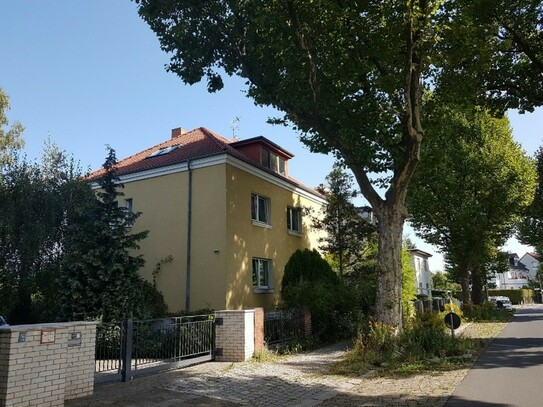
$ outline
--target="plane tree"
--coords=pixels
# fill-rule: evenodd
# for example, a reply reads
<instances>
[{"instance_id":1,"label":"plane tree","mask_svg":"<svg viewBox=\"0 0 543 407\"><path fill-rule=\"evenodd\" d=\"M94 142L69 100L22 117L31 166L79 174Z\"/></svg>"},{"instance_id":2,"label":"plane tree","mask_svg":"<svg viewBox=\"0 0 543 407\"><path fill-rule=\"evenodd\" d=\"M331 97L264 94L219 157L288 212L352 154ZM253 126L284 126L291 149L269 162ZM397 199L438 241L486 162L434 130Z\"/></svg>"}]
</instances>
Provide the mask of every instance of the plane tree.
<instances>
[{"instance_id":1,"label":"plane tree","mask_svg":"<svg viewBox=\"0 0 543 407\"><path fill-rule=\"evenodd\" d=\"M543 147L540 147L535 155L535 160L537 172L537 184L535 188L535 192L533 201L526 209L518 225L518 237L521 242L538 248L543 248Z\"/></svg>"},{"instance_id":2,"label":"plane tree","mask_svg":"<svg viewBox=\"0 0 543 407\"><path fill-rule=\"evenodd\" d=\"M485 109L435 105L430 101L427 106L426 135L421 162L412 182L408 198L408 207L412 216L411 222L418 234L427 241L437 246L445 253L451 273L462 286L464 301L470 301L470 284L472 293L471 300L477 304L482 303L482 292L486 279L486 271L497 255L497 250L513 233L515 224L520 218L522 211L531 203L536 180L535 166L518 143L514 141L507 117L494 118Z\"/></svg>"},{"instance_id":3,"label":"plane tree","mask_svg":"<svg viewBox=\"0 0 543 407\"><path fill-rule=\"evenodd\" d=\"M445 16L454 10L456 18L445 18L443 22L448 27L443 32L445 39L440 42L442 59L439 64L442 70L437 82L439 86L448 90L444 93L453 101L463 100L469 103L484 104L499 112L509 109L517 109L521 111L532 111L543 103L543 3L539 0L448 0L444 2ZM459 82L464 86L458 87Z\"/></svg>"},{"instance_id":4,"label":"plane tree","mask_svg":"<svg viewBox=\"0 0 543 407\"><path fill-rule=\"evenodd\" d=\"M442 54L448 47L440 42L454 38L448 31L465 27L454 19L468 15L455 9L465 4L459 1L415 0L403 1L345 0L295 1L291 0L176 0L134 0L138 5L139 13L157 35L163 50L172 56L167 69L176 74L187 84L194 84L205 78L210 92L222 89L224 75L236 75L246 79L248 96L259 105L273 106L285 115L273 121L290 125L299 132L301 140L314 152L333 154L352 170L361 192L372 207L379 223L379 275L377 287L376 319L394 327L398 333L402 330L401 288L401 243L403 224L407 214L405 200L409 185L419 160L423 131L421 111L421 97L425 86L453 85L446 81L437 82L440 76L455 70L441 69L447 61ZM469 38L470 32L465 30L461 34Z\"/></svg>"}]
</instances>

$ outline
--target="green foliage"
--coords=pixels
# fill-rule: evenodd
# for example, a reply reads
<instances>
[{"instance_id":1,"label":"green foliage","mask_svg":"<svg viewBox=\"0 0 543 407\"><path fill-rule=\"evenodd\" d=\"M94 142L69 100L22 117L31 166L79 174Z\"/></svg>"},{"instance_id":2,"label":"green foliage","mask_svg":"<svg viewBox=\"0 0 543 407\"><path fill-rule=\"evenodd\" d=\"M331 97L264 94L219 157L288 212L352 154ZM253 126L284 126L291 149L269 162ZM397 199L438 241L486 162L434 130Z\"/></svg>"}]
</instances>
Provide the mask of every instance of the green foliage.
<instances>
[{"instance_id":1,"label":"green foliage","mask_svg":"<svg viewBox=\"0 0 543 407\"><path fill-rule=\"evenodd\" d=\"M437 15L436 1L423 4L374 0L363 2L286 2L277 0L263 1L226 2L215 0L203 2L135 0L139 8L139 13L157 35L163 49L171 54L169 69L191 85L206 78L209 92L223 88L222 74L242 76L248 85L247 95L259 105L273 106L285 114L282 118L274 119L274 123L291 124L300 134L300 138L313 152L333 153L352 170L362 193L373 208L380 221L380 246L398 249L394 256L382 256L379 287L384 291L397 293L398 298L377 296L379 318L401 325L399 286L401 281L400 252L401 228L407 213L404 207L405 195L417 162L423 132L420 123L420 99L423 87L422 79L432 63L425 58L440 27L433 23ZM389 188L381 197L375 187Z\"/></svg>"},{"instance_id":2,"label":"green foliage","mask_svg":"<svg viewBox=\"0 0 543 407\"><path fill-rule=\"evenodd\" d=\"M534 199L524 212L522 218L518 224L518 238L522 243L533 246L537 249L543 247L543 147L540 147L535 155L535 160L537 175L537 183L535 187Z\"/></svg>"},{"instance_id":3,"label":"green foliage","mask_svg":"<svg viewBox=\"0 0 543 407\"><path fill-rule=\"evenodd\" d=\"M24 140L22 139L22 135L24 128L21 123L17 122L13 123L10 129L4 128L9 125L9 121L7 117L6 112L10 109L9 98L0 87L0 169L6 165L13 163L13 155L24 146Z\"/></svg>"},{"instance_id":4,"label":"green foliage","mask_svg":"<svg viewBox=\"0 0 543 407\"><path fill-rule=\"evenodd\" d=\"M450 275L445 272L438 272L432 274L432 285L435 290L444 290L453 291L458 290L459 286L458 284L451 280Z\"/></svg>"},{"instance_id":5,"label":"green foliage","mask_svg":"<svg viewBox=\"0 0 543 407\"><path fill-rule=\"evenodd\" d=\"M292 285L306 281L311 282L322 282L326 284L337 285L339 284L338 276L333 271L328 263L320 255L316 250L303 249L305 250L296 250L291 256L285 266L282 282L282 289Z\"/></svg>"},{"instance_id":6,"label":"green foliage","mask_svg":"<svg viewBox=\"0 0 543 407\"><path fill-rule=\"evenodd\" d=\"M326 178L328 186L318 189L326 198L327 203L319 215L312 218L312 224L313 228L324 231L326 237L320 238L320 249L331 256L336 264L340 277L354 270L362 260L368 240L375 231L375 226L360 217L359 209L351 202L358 194L353 188L352 176L344 172L340 165L336 163L332 171Z\"/></svg>"},{"instance_id":7,"label":"green foliage","mask_svg":"<svg viewBox=\"0 0 543 407\"><path fill-rule=\"evenodd\" d=\"M355 298L351 290L342 283L325 260L321 258L317 251L305 249L304 251L298 250L292 255L286 265L282 283L282 300L286 308L306 308L311 311L312 319L312 334L320 340L327 341L347 337L353 333L356 321Z\"/></svg>"},{"instance_id":8,"label":"green foliage","mask_svg":"<svg viewBox=\"0 0 543 407\"><path fill-rule=\"evenodd\" d=\"M368 322L362 326L353 349L342 362L335 365L332 369L332 373L358 376L366 371L378 369L380 374L404 374L427 370L434 371L440 367L463 366L467 363L471 363L472 355L479 353L484 345L483 341L466 338L451 337L440 314L432 312L424 312L406 326L404 333L398 336L393 327L372 321Z\"/></svg>"},{"instance_id":9,"label":"green foliage","mask_svg":"<svg viewBox=\"0 0 543 407\"><path fill-rule=\"evenodd\" d=\"M532 162L513 139L507 118L496 119L483 109L436 105L436 99L429 99L426 104L427 116L426 124L427 138L423 148L421 163L411 186L408 205L413 217L410 221L420 237L440 248L447 256L449 276L462 285L465 303L469 298L469 289L471 283L473 302L482 303L482 293L487 273L497 262L497 248L505 243L522 211L531 201L531 191L535 185L535 170Z\"/></svg>"},{"instance_id":10,"label":"green foliage","mask_svg":"<svg viewBox=\"0 0 543 407\"><path fill-rule=\"evenodd\" d=\"M130 231L139 214L130 212L118 204L118 200L123 194L119 190L123 185L119 183L115 167L116 162L114 150L110 148L104 166L104 175L100 181L100 191L96 194L98 198L90 200L69 214L68 222L66 252L63 260L60 278L61 318L66 320L91 319L107 322L131 318L143 319L162 315L166 309L161 294L157 292L153 285L145 281L137 274L145 262L141 256L133 253L139 248L138 243L147 235L147 231L132 233Z\"/></svg>"},{"instance_id":11,"label":"green foliage","mask_svg":"<svg viewBox=\"0 0 543 407\"><path fill-rule=\"evenodd\" d=\"M258 351L255 351L251 359L249 360L252 362L258 363L271 362L277 362L281 359L277 352L272 351L266 348L264 348Z\"/></svg>"},{"instance_id":12,"label":"green foliage","mask_svg":"<svg viewBox=\"0 0 543 407\"><path fill-rule=\"evenodd\" d=\"M414 311L412 308L412 300L416 299L417 290L416 287L416 271L411 262L411 258L406 246L402 247L402 307L404 314L404 321L410 319L414 315Z\"/></svg>"},{"instance_id":13,"label":"green foliage","mask_svg":"<svg viewBox=\"0 0 543 407\"><path fill-rule=\"evenodd\" d=\"M365 315L375 315L375 310L377 283L379 270L378 263L378 258L376 237L372 237L366 244L364 255L351 273L345 275L343 281L346 286L354 293L356 307Z\"/></svg>"},{"instance_id":14,"label":"green foliage","mask_svg":"<svg viewBox=\"0 0 543 407\"><path fill-rule=\"evenodd\" d=\"M480 322L491 321L495 321L506 322L510 320L513 315L514 311L511 311L497 308L493 302L488 301L480 305L468 304L463 304L463 309L464 315L468 320Z\"/></svg>"},{"instance_id":15,"label":"green foliage","mask_svg":"<svg viewBox=\"0 0 543 407\"><path fill-rule=\"evenodd\" d=\"M401 344L404 353L408 352L417 355L423 355L426 357L441 356L445 354L453 355L455 350L454 341L445 331L445 325L443 319L440 314L431 311L427 311L418 316L413 326L406 330L401 340Z\"/></svg>"},{"instance_id":16,"label":"green foliage","mask_svg":"<svg viewBox=\"0 0 543 407\"><path fill-rule=\"evenodd\" d=\"M0 304L0 312L8 316L10 323L28 323L52 320L59 299L56 290L56 281L65 243L65 233L68 226L67 214L93 195L89 187L78 180L81 173L76 163L54 145L48 143L41 163L30 163L16 154L11 157L11 162L2 167L0 181L0 294L4 300Z\"/></svg>"},{"instance_id":17,"label":"green foliage","mask_svg":"<svg viewBox=\"0 0 543 407\"><path fill-rule=\"evenodd\" d=\"M499 112L503 112L509 109L518 109L522 111L530 111L543 103L543 39L541 35L543 8L540 0L522 0L518 1L504 0L456 0L443 2L446 12L442 14L443 24L442 40L436 51L445 56L442 60L440 80L437 87L442 95L455 102L462 101L469 105L484 104ZM454 18L450 18L449 12L454 12Z\"/></svg>"},{"instance_id":18,"label":"green foliage","mask_svg":"<svg viewBox=\"0 0 543 407\"><path fill-rule=\"evenodd\" d=\"M507 297L511 300L512 304L517 304L527 303L531 302L534 297L534 289L506 289L500 290L493 289L488 291L488 296L503 296Z\"/></svg>"},{"instance_id":19,"label":"green foliage","mask_svg":"<svg viewBox=\"0 0 543 407\"><path fill-rule=\"evenodd\" d=\"M285 114L272 122L292 125L300 134L300 138L312 151L334 154L352 170L362 193L374 210L379 221L379 246L381 250L394 250L391 256L381 256L376 313L379 320L396 325L401 330L401 291L400 246L402 225L408 214L404 204L411 179L417 166L424 134L422 100L425 84L438 88L441 95L468 93L472 88L480 98L487 89L488 79L484 72L506 73L507 79L540 78L537 72L519 76L516 70L526 53L516 51L519 41L501 41L495 20L481 18L475 23L468 1L390 1L372 0L355 2L258 0L227 2L221 0L195 1L135 0L140 15L157 35L163 50L169 53L171 59L167 69L176 74L186 83L193 84L205 79L210 93L223 88L222 75L237 75L245 79L248 86L247 95L259 105L273 106ZM517 94L517 85L494 92L522 105L523 94ZM516 15L534 22L532 9L524 7L526 0L516 10ZM540 82L532 79L522 90L541 89ZM537 36L540 23L527 32ZM482 60L486 69L472 70ZM478 2L478 10L489 10ZM507 46L495 51L493 45Z\"/></svg>"},{"instance_id":20,"label":"green foliage","mask_svg":"<svg viewBox=\"0 0 543 407\"><path fill-rule=\"evenodd\" d=\"M285 287L282 291L282 300L285 308L306 308L310 310L312 321L312 335L320 341L329 342L334 340L347 338L353 335L357 321L357 313L355 309L355 298L351 290L350 290L342 284L331 285L321 280L319 281L305 281Z\"/></svg>"}]
</instances>

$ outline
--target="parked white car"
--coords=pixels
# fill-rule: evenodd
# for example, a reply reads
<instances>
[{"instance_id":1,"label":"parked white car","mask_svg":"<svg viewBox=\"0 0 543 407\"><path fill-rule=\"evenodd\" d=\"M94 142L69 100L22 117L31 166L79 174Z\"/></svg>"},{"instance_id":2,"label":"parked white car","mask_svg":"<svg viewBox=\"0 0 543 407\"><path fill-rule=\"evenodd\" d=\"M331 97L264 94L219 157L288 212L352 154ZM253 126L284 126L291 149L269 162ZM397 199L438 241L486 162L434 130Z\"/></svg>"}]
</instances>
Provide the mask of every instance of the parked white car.
<instances>
[{"instance_id":1,"label":"parked white car","mask_svg":"<svg viewBox=\"0 0 543 407\"><path fill-rule=\"evenodd\" d=\"M512 304L511 300L507 297L505 296L489 296L488 299L496 304L497 307L503 309L512 310Z\"/></svg>"}]
</instances>

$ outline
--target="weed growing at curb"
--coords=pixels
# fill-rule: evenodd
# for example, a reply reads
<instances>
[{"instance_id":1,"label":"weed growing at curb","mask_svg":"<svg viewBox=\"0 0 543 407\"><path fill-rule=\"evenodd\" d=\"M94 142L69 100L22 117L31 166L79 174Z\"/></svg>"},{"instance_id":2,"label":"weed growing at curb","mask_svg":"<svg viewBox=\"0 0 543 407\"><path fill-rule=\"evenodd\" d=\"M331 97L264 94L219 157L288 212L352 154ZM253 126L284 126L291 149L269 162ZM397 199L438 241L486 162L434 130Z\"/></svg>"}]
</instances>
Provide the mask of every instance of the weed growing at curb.
<instances>
[{"instance_id":1,"label":"weed growing at curb","mask_svg":"<svg viewBox=\"0 0 543 407\"><path fill-rule=\"evenodd\" d=\"M333 365L329 370L328 374L351 376L363 376L371 373L371 376L406 376L429 371L447 371L464 368L471 366L492 339L505 327L505 323L499 322L472 322L466 329L461 337L451 337L443 327L436 314L423 317L415 326L409 327L403 335L396 337L386 331L386 327L372 324L367 332L360 335L353 348L346 356L344 360Z\"/></svg>"}]
</instances>

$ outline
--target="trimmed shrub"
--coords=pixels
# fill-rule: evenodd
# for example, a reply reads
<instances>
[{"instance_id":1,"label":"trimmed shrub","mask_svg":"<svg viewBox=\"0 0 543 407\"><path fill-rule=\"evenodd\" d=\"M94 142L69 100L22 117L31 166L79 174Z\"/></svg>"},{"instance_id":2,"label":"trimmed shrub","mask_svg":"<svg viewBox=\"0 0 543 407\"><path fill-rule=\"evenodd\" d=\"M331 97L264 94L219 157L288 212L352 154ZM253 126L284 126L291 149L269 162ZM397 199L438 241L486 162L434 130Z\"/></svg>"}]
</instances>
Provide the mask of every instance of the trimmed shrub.
<instances>
[{"instance_id":1,"label":"trimmed shrub","mask_svg":"<svg viewBox=\"0 0 543 407\"><path fill-rule=\"evenodd\" d=\"M355 309L356 300L352 290L344 286L330 266L319 254L316 250L311 251L307 249L296 251L291 257L285 267L285 271L282 283L282 298L285 308L306 308L311 311L313 335L318 339L326 342L351 336L355 333L357 321L357 313Z\"/></svg>"},{"instance_id":2,"label":"trimmed shrub","mask_svg":"<svg viewBox=\"0 0 543 407\"><path fill-rule=\"evenodd\" d=\"M505 289L501 290L488 290L488 296L505 296L509 298L513 304L519 304L527 302L531 302L534 297L534 290L530 289Z\"/></svg>"},{"instance_id":3,"label":"trimmed shrub","mask_svg":"<svg viewBox=\"0 0 543 407\"><path fill-rule=\"evenodd\" d=\"M282 282L282 289L290 285L301 283L305 281L315 282L319 281L327 284L338 285L340 281L338 276L332 269L326 260L321 257L317 250L313 250L306 249L302 250L296 250L291 256L285 267Z\"/></svg>"}]
</instances>

